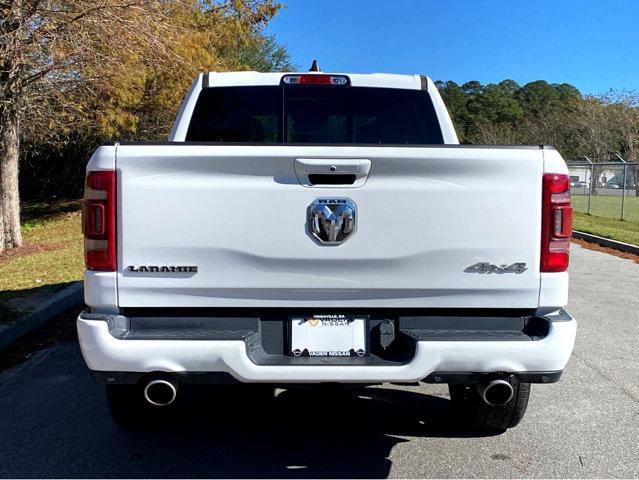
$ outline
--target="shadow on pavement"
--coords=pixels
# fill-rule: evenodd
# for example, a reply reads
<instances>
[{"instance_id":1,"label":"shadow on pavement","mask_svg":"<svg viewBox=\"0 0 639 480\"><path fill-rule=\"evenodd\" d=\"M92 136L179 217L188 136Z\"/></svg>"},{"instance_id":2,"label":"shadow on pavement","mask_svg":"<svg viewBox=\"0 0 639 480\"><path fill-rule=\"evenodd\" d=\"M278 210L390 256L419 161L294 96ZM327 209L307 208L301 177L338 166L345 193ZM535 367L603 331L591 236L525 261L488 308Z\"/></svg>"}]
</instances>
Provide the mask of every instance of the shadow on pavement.
<instances>
[{"instance_id":1,"label":"shadow on pavement","mask_svg":"<svg viewBox=\"0 0 639 480\"><path fill-rule=\"evenodd\" d=\"M453 412L448 399L401 390L378 388L360 388L344 392L336 390L298 389L281 391L275 399L265 401L262 395L253 398L249 392L224 395L226 400L215 400L220 391L219 386L217 390L211 389L203 397L201 388L187 393L184 398L187 410L182 409L167 425L142 432L123 434L131 446L144 442L149 445L173 442L180 445L178 453L192 455L192 449L202 449L202 456L177 475L196 476L266 477L386 477L390 468L389 453L396 444L407 441L404 436L464 437L477 435L455 429ZM163 475L175 475L173 471L162 471Z\"/></svg>"},{"instance_id":2,"label":"shadow on pavement","mask_svg":"<svg viewBox=\"0 0 639 480\"><path fill-rule=\"evenodd\" d=\"M35 287L16 290L4 290L0 291L0 324L7 323L11 323L29 315L31 313L61 290L73 284L75 282L63 282L55 284L51 284ZM3 364L0 364L1 369Z\"/></svg>"},{"instance_id":3,"label":"shadow on pavement","mask_svg":"<svg viewBox=\"0 0 639 480\"><path fill-rule=\"evenodd\" d=\"M389 451L396 445L408 441L405 437L468 437L476 434L456 429L449 399L404 390L376 387L362 388L346 391L307 389L283 390L274 398L266 398L253 390L239 387L183 388L182 404L175 414L145 430L128 432L115 427L108 414L102 386L93 383L82 362L77 344L66 342L40 353L35 358L0 377L0 477L245 477L386 477L390 469Z\"/></svg>"}]
</instances>

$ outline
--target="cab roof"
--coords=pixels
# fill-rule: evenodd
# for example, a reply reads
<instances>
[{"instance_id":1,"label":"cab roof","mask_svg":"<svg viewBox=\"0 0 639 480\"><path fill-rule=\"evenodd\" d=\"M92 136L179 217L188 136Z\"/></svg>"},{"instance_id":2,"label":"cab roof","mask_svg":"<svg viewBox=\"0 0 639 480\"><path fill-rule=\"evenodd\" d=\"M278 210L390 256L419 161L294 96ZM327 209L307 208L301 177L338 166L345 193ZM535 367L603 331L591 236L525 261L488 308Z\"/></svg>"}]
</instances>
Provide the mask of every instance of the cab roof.
<instances>
[{"instance_id":1,"label":"cab roof","mask_svg":"<svg viewBox=\"0 0 639 480\"><path fill-rule=\"evenodd\" d=\"M417 75L409 75L378 73L366 74L355 74L330 72L271 72L267 73L251 71L243 71L239 72L208 72L203 74L203 87L228 86L253 86L280 85L282 78L287 75L339 75L349 77L351 86L408 89L427 89L427 84L433 83L428 77Z\"/></svg>"}]
</instances>

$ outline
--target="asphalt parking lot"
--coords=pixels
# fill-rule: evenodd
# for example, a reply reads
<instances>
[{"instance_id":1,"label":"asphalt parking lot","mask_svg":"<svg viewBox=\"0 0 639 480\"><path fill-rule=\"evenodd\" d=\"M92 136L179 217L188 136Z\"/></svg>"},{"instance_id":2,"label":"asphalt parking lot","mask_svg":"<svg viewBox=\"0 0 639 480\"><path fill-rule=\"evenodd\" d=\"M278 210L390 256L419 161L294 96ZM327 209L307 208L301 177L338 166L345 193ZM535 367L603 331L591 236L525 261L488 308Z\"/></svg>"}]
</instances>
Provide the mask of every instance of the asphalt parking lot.
<instances>
[{"instance_id":1,"label":"asphalt parking lot","mask_svg":"<svg viewBox=\"0 0 639 480\"><path fill-rule=\"evenodd\" d=\"M0 477L460 477L639 477L639 264L573 245L570 310L580 323L574 355L560 383L553 386L534 386L527 414L521 425L503 434L482 436L457 428L445 387L433 386L366 388L341 396L308 392L284 392L266 404L253 396L234 391L232 397L219 399L213 391L192 400L183 415L151 430L132 433L119 430L109 419L101 385L94 384L85 368L75 341L63 341L43 350L24 363L0 373Z\"/></svg>"}]
</instances>

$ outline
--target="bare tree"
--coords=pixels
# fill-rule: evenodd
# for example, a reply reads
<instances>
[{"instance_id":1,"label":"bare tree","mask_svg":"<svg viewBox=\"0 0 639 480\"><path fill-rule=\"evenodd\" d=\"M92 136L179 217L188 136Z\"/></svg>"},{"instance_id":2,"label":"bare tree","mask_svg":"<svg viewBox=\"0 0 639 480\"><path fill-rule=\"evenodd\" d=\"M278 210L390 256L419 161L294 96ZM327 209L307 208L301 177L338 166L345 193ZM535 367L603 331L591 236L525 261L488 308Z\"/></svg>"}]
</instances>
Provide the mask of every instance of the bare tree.
<instances>
[{"instance_id":1,"label":"bare tree","mask_svg":"<svg viewBox=\"0 0 639 480\"><path fill-rule=\"evenodd\" d=\"M634 92L611 92L601 100L606 103L611 127L617 138L619 154L627 161L632 162L639 162L639 95ZM630 176L627 180L628 184L632 178L635 184L635 193L639 197L639 163L634 163L626 168Z\"/></svg>"},{"instance_id":2,"label":"bare tree","mask_svg":"<svg viewBox=\"0 0 639 480\"><path fill-rule=\"evenodd\" d=\"M475 125L473 129L468 132L467 140L471 143L486 144L514 144L519 142L519 135L516 129L509 123L492 123L486 122Z\"/></svg>"},{"instance_id":3,"label":"bare tree","mask_svg":"<svg viewBox=\"0 0 639 480\"><path fill-rule=\"evenodd\" d=\"M19 123L18 106L15 100L20 91L20 83L21 57L15 53L20 50L20 18L16 15L12 15L12 3L0 3L0 31L2 35L0 39L0 168L0 251L20 245L22 241L20 229L19 197L18 188L19 130Z\"/></svg>"}]
</instances>

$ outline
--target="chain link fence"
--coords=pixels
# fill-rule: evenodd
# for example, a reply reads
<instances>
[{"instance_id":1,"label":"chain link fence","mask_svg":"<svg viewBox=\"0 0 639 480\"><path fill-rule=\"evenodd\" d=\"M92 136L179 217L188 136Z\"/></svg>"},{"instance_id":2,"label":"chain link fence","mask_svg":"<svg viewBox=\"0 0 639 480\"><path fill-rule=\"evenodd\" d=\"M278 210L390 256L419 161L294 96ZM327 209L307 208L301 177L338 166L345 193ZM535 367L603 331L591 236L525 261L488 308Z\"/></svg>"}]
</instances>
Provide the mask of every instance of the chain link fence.
<instances>
[{"instance_id":1,"label":"chain link fence","mask_svg":"<svg viewBox=\"0 0 639 480\"><path fill-rule=\"evenodd\" d=\"M619 157L619 161L611 162L592 162L588 159L568 160L568 164L572 199L575 211L608 218L639 222L639 162L626 162Z\"/></svg>"}]
</instances>

